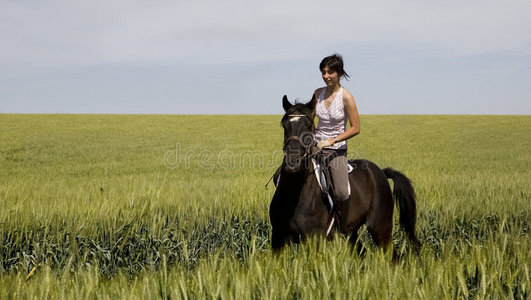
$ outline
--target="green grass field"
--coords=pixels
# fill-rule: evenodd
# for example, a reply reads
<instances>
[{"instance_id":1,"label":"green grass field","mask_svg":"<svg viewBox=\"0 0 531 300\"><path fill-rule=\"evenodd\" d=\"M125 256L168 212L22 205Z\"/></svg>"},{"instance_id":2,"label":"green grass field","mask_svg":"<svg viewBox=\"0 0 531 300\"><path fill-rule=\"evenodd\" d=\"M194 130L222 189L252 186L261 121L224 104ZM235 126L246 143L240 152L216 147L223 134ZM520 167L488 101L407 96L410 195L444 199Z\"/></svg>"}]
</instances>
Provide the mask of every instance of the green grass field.
<instances>
[{"instance_id":1,"label":"green grass field","mask_svg":"<svg viewBox=\"0 0 531 300\"><path fill-rule=\"evenodd\" d=\"M529 230L531 218L531 116L373 116L361 115L361 134L349 141L349 158L367 158L382 167L390 166L403 172L412 180L418 196L418 233L423 246L419 257L410 253L401 231L395 226L393 244L405 257L399 264L391 264L391 252L375 249L366 233L362 234L362 244L368 250L363 257L358 256L341 236L329 242L314 238L299 246L290 246L276 256L270 252L268 208L275 187L263 188L282 158L282 130L279 116L62 115L28 115L0 114L0 298L75 299L135 298L140 299L172 298L273 299L373 298L380 299L529 298L531 294L531 242Z\"/></svg>"}]
</instances>

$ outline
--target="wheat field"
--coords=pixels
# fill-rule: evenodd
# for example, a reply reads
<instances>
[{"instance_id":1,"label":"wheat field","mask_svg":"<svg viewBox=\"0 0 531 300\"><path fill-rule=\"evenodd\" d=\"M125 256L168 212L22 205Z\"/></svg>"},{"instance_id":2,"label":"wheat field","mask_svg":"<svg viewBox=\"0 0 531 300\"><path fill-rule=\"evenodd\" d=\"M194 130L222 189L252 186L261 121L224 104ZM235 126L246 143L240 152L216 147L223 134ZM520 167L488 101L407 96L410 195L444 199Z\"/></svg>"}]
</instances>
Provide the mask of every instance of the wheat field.
<instances>
[{"instance_id":1,"label":"wheat field","mask_svg":"<svg viewBox=\"0 0 531 300\"><path fill-rule=\"evenodd\" d=\"M15 299L195 299L208 298L231 299L382 299L529 298L531 294L531 241L529 234L531 215L531 116L421 115L361 115L361 135L349 141L349 158L366 158L383 167L392 167L406 174L412 181L417 194L418 217L417 230L423 247L418 257L410 252L401 231L395 226L392 245L404 256L399 263L391 263L392 253L374 247L367 233L362 233L361 244L367 251L360 257L341 235L328 242L315 236L301 245L291 245L276 255L270 251L268 209L275 187L265 185L282 159L282 140L281 115L52 115L0 114L0 298Z\"/></svg>"}]
</instances>

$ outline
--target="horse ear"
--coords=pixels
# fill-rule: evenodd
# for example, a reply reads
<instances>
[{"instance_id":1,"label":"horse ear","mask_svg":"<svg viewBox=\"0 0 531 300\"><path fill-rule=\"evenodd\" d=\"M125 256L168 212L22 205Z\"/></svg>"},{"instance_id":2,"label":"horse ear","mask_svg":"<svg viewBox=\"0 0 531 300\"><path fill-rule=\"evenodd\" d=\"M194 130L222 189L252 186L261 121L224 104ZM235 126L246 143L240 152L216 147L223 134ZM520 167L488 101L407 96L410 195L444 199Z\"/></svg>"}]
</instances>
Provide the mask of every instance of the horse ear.
<instances>
[{"instance_id":1,"label":"horse ear","mask_svg":"<svg viewBox=\"0 0 531 300\"><path fill-rule=\"evenodd\" d=\"M313 113L316 106L317 100L315 94L314 94L310 102L307 103L306 106L309 110Z\"/></svg>"},{"instance_id":2,"label":"horse ear","mask_svg":"<svg viewBox=\"0 0 531 300\"><path fill-rule=\"evenodd\" d=\"M286 112L293 106L288 100L287 96L285 95L284 94L282 101L283 99L283 107Z\"/></svg>"}]
</instances>

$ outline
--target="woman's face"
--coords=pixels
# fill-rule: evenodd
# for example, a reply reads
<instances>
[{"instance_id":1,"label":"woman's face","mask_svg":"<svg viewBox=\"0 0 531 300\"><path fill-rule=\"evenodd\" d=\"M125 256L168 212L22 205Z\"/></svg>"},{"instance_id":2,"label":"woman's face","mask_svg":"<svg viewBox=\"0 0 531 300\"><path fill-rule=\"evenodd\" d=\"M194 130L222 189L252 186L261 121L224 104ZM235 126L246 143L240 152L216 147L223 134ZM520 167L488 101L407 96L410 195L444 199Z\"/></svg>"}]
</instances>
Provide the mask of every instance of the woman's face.
<instances>
[{"instance_id":1,"label":"woman's face","mask_svg":"<svg viewBox=\"0 0 531 300\"><path fill-rule=\"evenodd\" d=\"M322 77L326 85L329 86L337 85L339 82L340 77L337 72L338 71L330 70L328 66L325 66L322 70Z\"/></svg>"}]
</instances>

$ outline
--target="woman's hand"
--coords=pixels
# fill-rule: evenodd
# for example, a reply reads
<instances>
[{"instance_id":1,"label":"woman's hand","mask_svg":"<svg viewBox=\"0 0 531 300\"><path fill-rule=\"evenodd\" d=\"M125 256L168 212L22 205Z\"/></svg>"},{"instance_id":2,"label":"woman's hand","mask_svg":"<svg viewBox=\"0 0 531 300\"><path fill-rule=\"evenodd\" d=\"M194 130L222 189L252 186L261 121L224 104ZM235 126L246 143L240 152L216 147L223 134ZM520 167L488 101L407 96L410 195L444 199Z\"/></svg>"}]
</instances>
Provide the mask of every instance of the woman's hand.
<instances>
[{"instance_id":1,"label":"woman's hand","mask_svg":"<svg viewBox=\"0 0 531 300\"><path fill-rule=\"evenodd\" d=\"M318 149L321 150L326 147L333 146L334 144L335 143L333 138L329 138L331 139L325 140L320 141L317 145Z\"/></svg>"}]
</instances>

